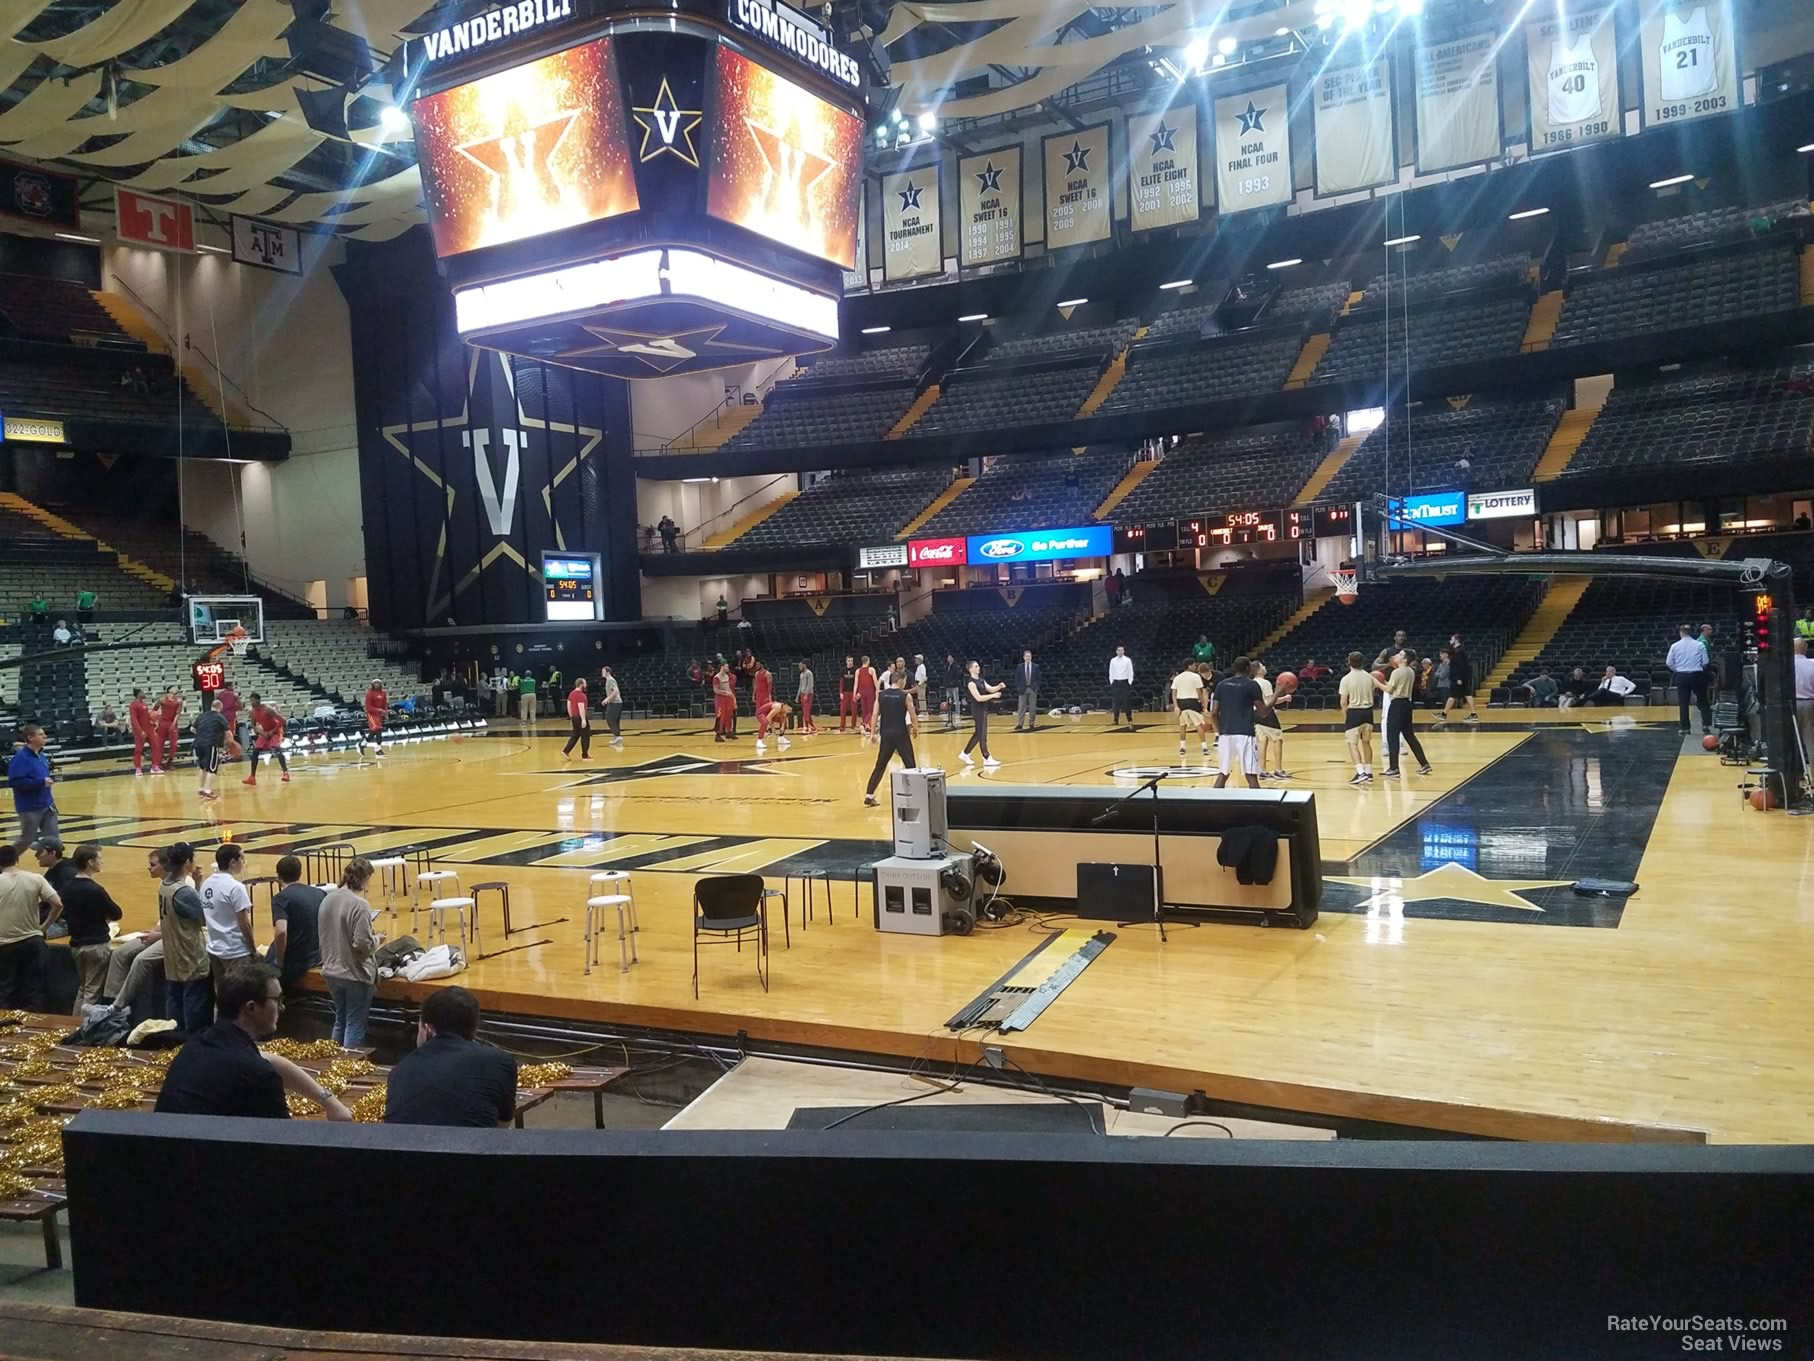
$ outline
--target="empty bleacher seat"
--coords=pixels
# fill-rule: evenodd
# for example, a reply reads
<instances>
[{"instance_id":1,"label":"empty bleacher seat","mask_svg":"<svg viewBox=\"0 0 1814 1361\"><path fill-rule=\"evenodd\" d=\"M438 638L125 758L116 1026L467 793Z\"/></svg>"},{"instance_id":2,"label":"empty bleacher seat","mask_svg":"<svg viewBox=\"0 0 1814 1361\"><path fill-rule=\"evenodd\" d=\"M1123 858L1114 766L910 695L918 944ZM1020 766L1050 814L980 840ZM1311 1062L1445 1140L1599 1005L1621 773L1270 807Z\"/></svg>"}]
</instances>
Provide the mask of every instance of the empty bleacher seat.
<instances>
[{"instance_id":1,"label":"empty bleacher seat","mask_svg":"<svg viewBox=\"0 0 1814 1361\"><path fill-rule=\"evenodd\" d=\"M1792 310L1801 304L1796 254L1791 244L1784 243L1690 258L1640 269L1624 266L1599 270L1570 282L1551 347L1592 343L1642 333L1724 321L1732 321Z\"/></svg>"}]
</instances>

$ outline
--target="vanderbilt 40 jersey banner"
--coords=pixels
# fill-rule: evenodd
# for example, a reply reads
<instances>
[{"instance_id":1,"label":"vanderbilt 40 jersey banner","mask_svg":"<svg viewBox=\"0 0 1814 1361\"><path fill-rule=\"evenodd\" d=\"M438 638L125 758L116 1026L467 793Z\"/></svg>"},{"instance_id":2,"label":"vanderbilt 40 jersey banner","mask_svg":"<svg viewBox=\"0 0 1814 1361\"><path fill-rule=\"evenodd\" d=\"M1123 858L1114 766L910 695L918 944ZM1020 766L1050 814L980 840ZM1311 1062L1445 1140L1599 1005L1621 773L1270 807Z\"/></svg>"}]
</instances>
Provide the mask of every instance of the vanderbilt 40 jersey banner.
<instances>
[{"instance_id":1,"label":"vanderbilt 40 jersey banner","mask_svg":"<svg viewBox=\"0 0 1814 1361\"><path fill-rule=\"evenodd\" d=\"M1197 143L1197 110L1195 104L1185 104L1144 119L1129 120L1130 158L1130 228L1139 231L1197 221L1200 213L1200 188Z\"/></svg>"},{"instance_id":2,"label":"vanderbilt 40 jersey banner","mask_svg":"<svg viewBox=\"0 0 1814 1361\"><path fill-rule=\"evenodd\" d=\"M1731 0L1665 0L1653 2L1644 19L1640 40L1644 84L1643 126L1648 127L1732 111L1740 106L1737 57Z\"/></svg>"},{"instance_id":3,"label":"vanderbilt 40 jersey banner","mask_svg":"<svg viewBox=\"0 0 1814 1361\"><path fill-rule=\"evenodd\" d=\"M958 163L959 205L959 266L970 267L1019 258L1022 252L1022 150L1016 145L961 158Z\"/></svg>"},{"instance_id":4,"label":"vanderbilt 40 jersey banner","mask_svg":"<svg viewBox=\"0 0 1814 1361\"><path fill-rule=\"evenodd\" d=\"M1393 119L1391 65L1386 59L1367 64L1324 72L1316 78L1313 102L1313 136L1316 195L1328 196L1357 191L1392 182L1397 176L1396 140Z\"/></svg>"},{"instance_id":5,"label":"vanderbilt 40 jersey banner","mask_svg":"<svg viewBox=\"0 0 1814 1361\"><path fill-rule=\"evenodd\" d=\"M1431 173L1496 159L1501 151L1499 96L1496 66L1497 34L1484 32L1445 42L1419 46L1415 53L1417 170L1421 173Z\"/></svg>"},{"instance_id":6,"label":"vanderbilt 40 jersey banner","mask_svg":"<svg viewBox=\"0 0 1814 1361\"><path fill-rule=\"evenodd\" d=\"M1224 214L1288 203L1292 196L1288 90L1281 84L1218 99L1214 103L1217 209Z\"/></svg>"},{"instance_id":7,"label":"vanderbilt 40 jersey banner","mask_svg":"<svg viewBox=\"0 0 1814 1361\"><path fill-rule=\"evenodd\" d=\"M1044 167L1045 232L1048 251L1106 239L1110 236L1112 195L1110 171L1109 125L1103 124L1080 131L1055 134L1042 139Z\"/></svg>"},{"instance_id":8,"label":"vanderbilt 40 jersey banner","mask_svg":"<svg viewBox=\"0 0 1814 1361\"><path fill-rule=\"evenodd\" d=\"M938 164L934 163L911 171L883 176L881 186L884 281L893 281L938 274L943 268Z\"/></svg>"},{"instance_id":9,"label":"vanderbilt 40 jersey banner","mask_svg":"<svg viewBox=\"0 0 1814 1361\"><path fill-rule=\"evenodd\" d=\"M1607 7L1564 12L1526 25L1530 151L1534 156L1622 135L1614 8Z\"/></svg>"}]
</instances>

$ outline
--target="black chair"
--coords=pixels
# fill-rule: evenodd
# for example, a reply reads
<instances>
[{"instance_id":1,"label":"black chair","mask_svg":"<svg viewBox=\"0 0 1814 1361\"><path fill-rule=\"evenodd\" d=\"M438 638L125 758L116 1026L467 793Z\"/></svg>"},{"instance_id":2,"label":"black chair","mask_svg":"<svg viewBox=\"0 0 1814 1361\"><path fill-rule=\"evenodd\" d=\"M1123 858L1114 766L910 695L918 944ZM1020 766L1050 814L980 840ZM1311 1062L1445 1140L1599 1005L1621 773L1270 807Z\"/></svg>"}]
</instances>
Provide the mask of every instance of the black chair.
<instances>
[{"instance_id":1,"label":"black chair","mask_svg":"<svg viewBox=\"0 0 1814 1361\"><path fill-rule=\"evenodd\" d=\"M734 943L740 953L746 935L753 937L757 958L757 972L765 993L769 988L768 965L768 931L763 877L755 874L702 877L694 886L693 987L695 998L699 997L699 949L703 935L708 944Z\"/></svg>"}]
</instances>

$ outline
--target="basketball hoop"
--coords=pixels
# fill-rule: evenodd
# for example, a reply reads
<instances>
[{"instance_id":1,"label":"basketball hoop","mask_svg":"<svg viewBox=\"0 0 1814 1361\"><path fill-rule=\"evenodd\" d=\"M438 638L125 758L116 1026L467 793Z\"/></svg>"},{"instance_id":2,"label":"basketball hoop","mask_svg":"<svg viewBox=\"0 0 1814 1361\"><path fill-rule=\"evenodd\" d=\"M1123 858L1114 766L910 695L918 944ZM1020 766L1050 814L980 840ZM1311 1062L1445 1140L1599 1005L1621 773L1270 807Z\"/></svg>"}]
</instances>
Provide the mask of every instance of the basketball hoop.
<instances>
[{"instance_id":1,"label":"basketball hoop","mask_svg":"<svg viewBox=\"0 0 1814 1361\"><path fill-rule=\"evenodd\" d=\"M1352 605L1358 598L1358 570L1331 569L1329 574L1334 584L1338 600L1344 605Z\"/></svg>"},{"instance_id":2,"label":"basketball hoop","mask_svg":"<svg viewBox=\"0 0 1814 1361\"><path fill-rule=\"evenodd\" d=\"M236 659L242 659L247 656L252 642L249 632L242 626L236 625L206 654L205 660L213 660L229 650Z\"/></svg>"}]
</instances>

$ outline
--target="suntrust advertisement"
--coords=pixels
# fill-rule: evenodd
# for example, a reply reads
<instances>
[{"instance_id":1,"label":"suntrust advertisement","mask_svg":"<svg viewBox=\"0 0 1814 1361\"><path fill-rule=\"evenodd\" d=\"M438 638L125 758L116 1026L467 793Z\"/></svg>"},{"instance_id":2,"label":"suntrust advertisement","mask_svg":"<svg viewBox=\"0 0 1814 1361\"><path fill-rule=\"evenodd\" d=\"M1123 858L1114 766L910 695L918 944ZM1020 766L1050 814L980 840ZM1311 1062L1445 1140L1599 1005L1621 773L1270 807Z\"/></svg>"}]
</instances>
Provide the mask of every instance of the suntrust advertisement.
<instances>
[{"instance_id":1,"label":"suntrust advertisement","mask_svg":"<svg viewBox=\"0 0 1814 1361\"><path fill-rule=\"evenodd\" d=\"M1082 527L970 536L967 541L968 558L971 565L988 565L994 563L1023 563L1062 559L1109 556L1112 551L1113 529L1108 525L1091 525Z\"/></svg>"}]
</instances>

